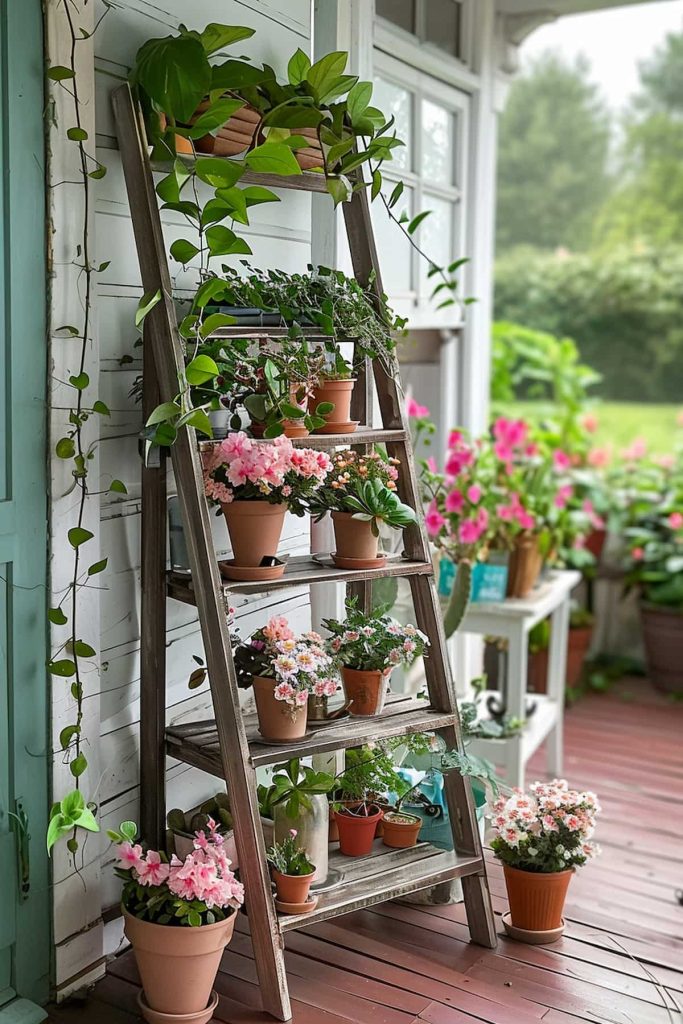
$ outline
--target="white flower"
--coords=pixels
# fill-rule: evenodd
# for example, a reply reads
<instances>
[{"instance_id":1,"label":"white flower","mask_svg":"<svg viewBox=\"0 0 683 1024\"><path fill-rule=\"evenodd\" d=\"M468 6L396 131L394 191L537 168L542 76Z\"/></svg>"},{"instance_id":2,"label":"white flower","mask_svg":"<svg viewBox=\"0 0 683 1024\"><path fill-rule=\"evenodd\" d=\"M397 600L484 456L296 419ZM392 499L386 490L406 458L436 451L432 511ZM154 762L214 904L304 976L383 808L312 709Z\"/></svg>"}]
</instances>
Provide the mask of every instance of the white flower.
<instances>
[{"instance_id":1,"label":"white flower","mask_svg":"<svg viewBox=\"0 0 683 1024\"><path fill-rule=\"evenodd\" d=\"M538 850L534 847L529 846L527 851L529 856L534 857L538 854Z\"/></svg>"}]
</instances>

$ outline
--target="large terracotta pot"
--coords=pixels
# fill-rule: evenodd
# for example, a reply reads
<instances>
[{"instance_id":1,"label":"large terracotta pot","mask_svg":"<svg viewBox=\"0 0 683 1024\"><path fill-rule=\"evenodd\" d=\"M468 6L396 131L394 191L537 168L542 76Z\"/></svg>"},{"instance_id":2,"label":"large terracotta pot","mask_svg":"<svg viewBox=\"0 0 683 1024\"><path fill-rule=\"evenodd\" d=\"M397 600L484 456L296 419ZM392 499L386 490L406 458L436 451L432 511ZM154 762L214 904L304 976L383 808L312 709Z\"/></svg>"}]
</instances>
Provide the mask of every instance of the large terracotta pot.
<instances>
[{"instance_id":1,"label":"large terracotta pot","mask_svg":"<svg viewBox=\"0 0 683 1024\"><path fill-rule=\"evenodd\" d=\"M526 531L517 536L514 547L510 556L509 565L507 597L524 598L531 592L539 576L543 562L543 557L540 551L538 538Z\"/></svg>"},{"instance_id":2,"label":"large terracotta pot","mask_svg":"<svg viewBox=\"0 0 683 1024\"><path fill-rule=\"evenodd\" d=\"M551 873L530 872L503 865L512 923L515 927L531 931L549 931L561 927L564 906L569 883L574 872L573 868L561 872Z\"/></svg>"},{"instance_id":3,"label":"large terracotta pot","mask_svg":"<svg viewBox=\"0 0 683 1024\"><path fill-rule=\"evenodd\" d=\"M314 878L315 872L305 875L296 876L284 874L273 867L272 876L276 886L278 899L285 903L296 904L302 904L307 901L311 884Z\"/></svg>"},{"instance_id":4,"label":"large terracotta pot","mask_svg":"<svg viewBox=\"0 0 683 1024\"><path fill-rule=\"evenodd\" d=\"M340 850L343 855L356 857L367 855L371 852L377 825L383 815L383 811L372 804L369 809L375 808L375 812L366 816L353 816L334 811L334 817L338 827Z\"/></svg>"},{"instance_id":5,"label":"large terracotta pot","mask_svg":"<svg viewBox=\"0 0 683 1024\"><path fill-rule=\"evenodd\" d=\"M140 920L124 910L124 931L133 948L147 1004L151 1010L174 1015L198 1013L206 1008L224 949L232 937L237 913L232 913L226 920L199 927L188 927L161 925ZM150 1015L147 1020L157 1019Z\"/></svg>"},{"instance_id":6,"label":"large terracotta pot","mask_svg":"<svg viewBox=\"0 0 683 1024\"><path fill-rule=\"evenodd\" d=\"M334 530L336 550L335 555L340 558L372 562L378 559L378 546L379 538L373 535L370 522L354 519L351 512L332 511L331 516Z\"/></svg>"},{"instance_id":7,"label":"large terracotta pot","mask_svg":"<svg viewBox=\"0 0 683 1024\"><path fill-rule=\"evenodd\" d=\"M584 665L591 642L593 630L592 625L572 627L569 631L566 668L566 686L571 687L576 687L580 681Z\"/></svg>"},{"instance_id":8,"label":"large terracotta pot","mask_svg":"<svg viewBox=\"0 0 683 1024\"><path fill-rule=\"evenodd\" d=\"M311 407L314 412L320 403L330 403L334 405L334 409L323 416L326 422L326 427L318 428L313 433L329 431L332 426L346 426L350 421L350 409L353 391L356 381L355 379L343 379L339 380L326 380L320 383L313 393L311 400ZM354 431L340 429L339 433L349 433Z\"/></svg>"},{"instance_id":9,"label":"large terracotta pot","mask_svg":"<svg viewBox=\"0 0 683 1024\"><path fill-rule=\"evenodd\" d=\"M236 566L244 567L248 566L257 567L265 556L274 556L277 551L284 523L287 506L283 504L271 504L265 501L245 501L237 500L221 506L228 528Z\"/></svg>"},{"instance_id":10,"label":"large terracotta pot","mask_svg":"<svg viewBox=\"0 0 683 1024\"><path fill-rule=\"evenodd\" d=\"M683 693L683 660L681 656L683 649L683 612L673 609L642 602L640 606L646 661L647 674L654 685L664 692L679 694Z\"/></svg>"},{"instance_id":11,"label":"large terracotta pot","mask_svg":"<svg viewBox=\"0 0 683 1024\"><path fill-rule=\"evenodd\" d=\"M276 683L274 679L258 676L254 676L252 681L259 723L259 730L264 739L278 741L293 741L301 738L306 734L307 720L307 703L295 707L284 701L275 700L274 691Z\"/></svg>"},{"instance_id":12,"label":"large terracotta pot","mask_svg":"<svg viewBox=\"0 0 683 1024\"><path fill-rule=\"evenodd\" d=\"M386 697L388 680L391 673L390 668L383 672L379 670L358 670L342 665L341 674L346 700L350 703L349 714L353 716L364 717L376 715L382 712Z\"/></svg>"}]
</instances>

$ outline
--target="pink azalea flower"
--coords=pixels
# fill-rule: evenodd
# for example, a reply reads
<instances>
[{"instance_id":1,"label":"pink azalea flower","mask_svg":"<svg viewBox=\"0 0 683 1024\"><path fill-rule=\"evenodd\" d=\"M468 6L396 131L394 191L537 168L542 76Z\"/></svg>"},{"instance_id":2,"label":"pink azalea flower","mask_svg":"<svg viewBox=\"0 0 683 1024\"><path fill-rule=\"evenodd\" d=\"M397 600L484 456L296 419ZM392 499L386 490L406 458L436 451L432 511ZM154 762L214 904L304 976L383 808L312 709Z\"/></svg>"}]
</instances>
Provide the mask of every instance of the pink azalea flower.
<instances>
[{"instance_id":1,"label":"pink azalea flower","mask_svg":"<svg viewBox=\"0 0 683 1024\"><path fill-rule=\"evenodd\" d=\"M553 451L553 464L556 471L565 471L571 466L571 458L564 452L560 450Z\"/></svg>"},{"instance_id":2,"label":"pink azalea flower","mask_svg":"<svg viewBox=\"0 0 683 1024\"><path fill-rule=\"evenodd\" d=\"M406 412L409 417L416 418L425 418L430 416L430 410L425 406L418 404L412 397L408 397L406 401Z\"/></svg>"},{"instance_id":3,"label":"pink azalea flower","mask_svg":"<svg viewBox=\"0 0 683 1024\"><path fill-rule=\"evenodd\" d=\"M597 431L599 424L598 418L592 413L586 413L581 420L583 428L590 433L594 433Z\"/></svg>"},{"instance_id":4,"label":"pink azalea flower","mask_svg":"<svg viewBox=\"0 0 683 1024\"><path fill-rule=\"evenodd\" d=\"M121 868L125 869L133 869L137 871L142 863L143 857L142 847L138 844L133 845L129 842L124 842L118 845L116 853Z\"/></svg>"},{"instance_id":5,"label":"pink azalea flower","mask_svg":"<svg viewBox=\"0 0 683 1024\"><path fill-rule=\"evenodd\" d=\"M587 459L588 464L595 468L601 468L607 466L611 458L611 452L609 447L599 447L593 449L588 452Z\"/></svg>"},{"instance_id":6,"label":"pink azalea flower","mask_svg":"<svg viewBox=\"0 0 683 1024\"><path fill-rule=\"evenodd\" d=\"M683 525L683 514L677 511L670 514L668 518L668 523L672 530L676 530L680 529Z\"/></svg>"},{"instance_id":7,"label":"pink azalea flower","mask_svg":"<svg viewBox=\"0 0 683 1024\"><path fill-rule=\"evenodd\" d=\"M627 461L637 461L641 459L645 456L647 449L646 441L643 437L639 437L634 440L630 446L622 451L622 457Z\"/></svg>"},{"instance_id":8,"label":"pink azalea flower","mask_svg":"<svg viewBox=\"0 0 683 1024\"><path fill-rule=\"evenodd\" d=\"M428 534L433 537L437 535L446 523L445 519L438 510L435 505L432 505L425 516L425 523Z\"/></svg>"},{"instance_id":9,"label":"pink azalea flower","mask_svg":"<svg viewBox=\"0 0 683 1024\"><path fill-rule=\"evenodd\" d=\"M145 858L136 869L138 880L142 886L146 886L150 885L155 886L163 884L168 878L170 869L168 864L162 862L158 852L149 850Z\"/></svg>"},{"instance_id":10,"label":"pink azalea flower","mask_svg":"<svg viewBox=\"0 0 683 1024\"><path fill-rule=\"evenodd\" d=\"M524 510L521 509L517 511L517 520L521 528L525 530L533 530L535 526L535 520L533 516Z\"/></svg>"},{"instance_id":11,"label":"pink azalea flower","mask_svg":"<svg viewBox=\"0 0 683 1024\"><path fill-rule=\"evenodd\" d=\"M450 492L449 493L446 498L445 503L446 510L450 513L459 514L462 510L464 503L463 494L457 489Z\"/></svg>"},{"instance_id":12,"label":"pink azalea flower","mask_svg":"<svg viewBox=\"0 0 683 1024\"><path fill-rule=\"evenodd\" d=\"M462 544L475 544L479 539L483 531L478 522L470 520L465 520L459 525L458 534L459 539Z\"/></svg>"},{"instance_id":13,"label":"pink azalea flower","mask_svg":"<svg viewBox=\"0 0 683 1024\"><path fill-rule=\"evenodd\" d=\"M477 505L480 500L482 493L481 489L478 485L474 484L469 487L467 491L467 497L470 503Z\"/></svg>"},{"instance_id":14,"label":"pink azalea flower","mask_svg":"<svg viewBox=\"0 0 683 1024\"><path fill-rule=\"evenodd\" d=\"M643 547L634 547L631 552L631 556L634 561L641 561L644 557L645 553Z\"/></svg>"},{"instance_id":15,"label":"pink azalea flower","mask_svg":"<svg viewBox=\"0 0 683 1024\"><path fill-rule=\"evenodd\" d=\"M557 508L562 509L566 506L567 502L571 497L573 493L573 487L570 485L564 485L559 488L554 500L554 503Z\"/></svg>"}]
</instances>

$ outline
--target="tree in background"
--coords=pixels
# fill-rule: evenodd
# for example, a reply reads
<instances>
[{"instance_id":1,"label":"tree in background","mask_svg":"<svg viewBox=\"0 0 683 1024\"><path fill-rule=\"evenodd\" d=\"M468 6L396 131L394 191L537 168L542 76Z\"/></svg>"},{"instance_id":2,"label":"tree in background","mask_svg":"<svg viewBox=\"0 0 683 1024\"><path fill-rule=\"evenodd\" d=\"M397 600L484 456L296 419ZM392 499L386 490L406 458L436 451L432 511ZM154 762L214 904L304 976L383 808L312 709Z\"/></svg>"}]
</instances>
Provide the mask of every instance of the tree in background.
<instances>
[{"instance_id":1,"label":"tree in background","mask_svg":"<svg viewBox=\"0 0 683 1024\"><path fill-rule=\"evenodd\" d=\"M549 53L536 60L525 74L513 83L500 124L498 178L497 244L499 252L522 244L548 249L562 247L581 249L588 246L592 237L594 220L610 189L610 181L607 167L610 141L610 117L597 88L589 79L589 64L583 58L569 64L557 55Z\"/></svg>"},{"instance_id":2,"label":"tree in background","mask_svg":"<svg viewBox=\"0 0 683 1024\"><path fill-rule=\"evenodd\" d=\"M609 246L623 242L646 242L657 245L683 241L683 33L668 35L664 44L657 49L652 58L640 66L641 88L625 118L623 143L620 154L619 186L608 201L597 222L595 239L598 244Z\"/></svg>"}]
</instances>

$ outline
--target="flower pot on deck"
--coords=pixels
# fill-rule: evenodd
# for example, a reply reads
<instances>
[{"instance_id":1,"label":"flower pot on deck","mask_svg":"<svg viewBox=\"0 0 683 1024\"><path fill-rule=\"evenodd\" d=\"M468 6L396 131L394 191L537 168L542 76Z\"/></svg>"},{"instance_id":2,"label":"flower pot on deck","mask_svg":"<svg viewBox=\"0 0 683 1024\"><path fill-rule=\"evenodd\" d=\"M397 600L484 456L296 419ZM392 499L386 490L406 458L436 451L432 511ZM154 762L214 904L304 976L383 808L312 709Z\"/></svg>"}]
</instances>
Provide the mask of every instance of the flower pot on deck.
<instances>
[{"instance_id":1,"label":"flower pot on deck","mask_svg":"<svg viewBox=\"0 0 683 1024\"><path fill-rule=\"evenodd\" d=\"M574 871L573 867L565 871L548 873L525 871L503 864L504 874L508 896L512 923L515 927L529 931L550 931L561 927L567 890Z\"/></svg>"},{"instance_id":2,"label":"flower pot on deck","mask_svg":"<svg viewBox=\"0 0 683 1024\"><path fill-rule=\"evenodd\" d=\"M662 606L641 602L640 609L646 658L647 673L654 686L667 693L683 694L683 612Z\"/></svg>"},{"instance_id":3,"label":"flower pot on deck","mask_svg":"<svg viewBox=\"0 0 683 1024\"><path fill-rule=\"evenodd\" d=\"M569 631L566 667L566 685L571 688L576 687L580 681L584 665L591 642L593 630L592 625L571 627Z\"/></svg>"}]
</instances>

